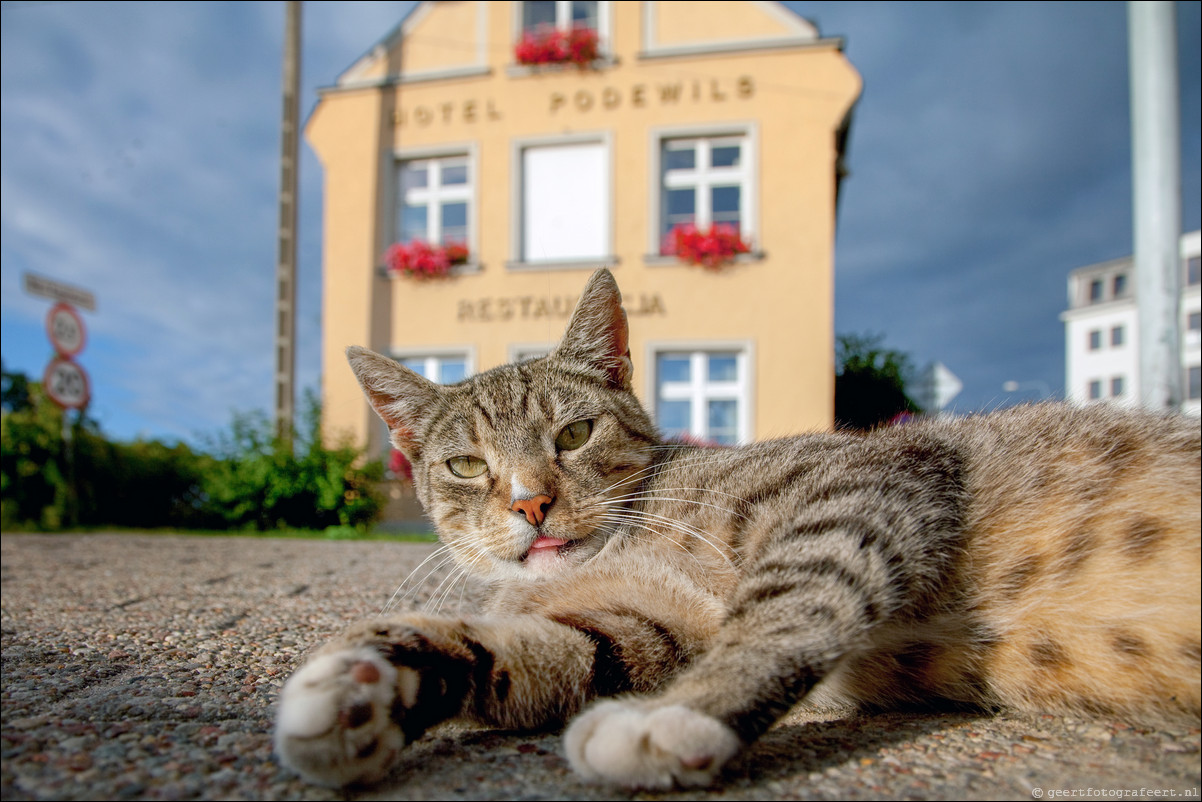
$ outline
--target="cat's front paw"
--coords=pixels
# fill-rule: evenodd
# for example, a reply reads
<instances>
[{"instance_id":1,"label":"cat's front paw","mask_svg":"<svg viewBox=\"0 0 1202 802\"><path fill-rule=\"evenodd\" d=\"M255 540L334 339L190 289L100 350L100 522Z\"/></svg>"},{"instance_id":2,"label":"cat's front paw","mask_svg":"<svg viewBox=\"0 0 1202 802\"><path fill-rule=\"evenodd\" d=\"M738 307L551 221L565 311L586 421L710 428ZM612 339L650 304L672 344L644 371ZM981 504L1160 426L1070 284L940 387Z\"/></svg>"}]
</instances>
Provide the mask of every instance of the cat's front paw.
<instances>
[{"instance_id":1,"label":"cat's front paw","mask_svg":"<svg viewBox=\"0 0 1202 802\"><path fill-rule=\"evenodd\" d=\"M657 707L635 701L610 700L599 703L573 721L563 738L571 767L583 778L631 788L666 789L678 786L704 787L710 784L723 765L738 752L742 743L730 728L713 718L680 705Z\"/></svg>"},{"instance_id":2,"label":"cat's front paw","mask_svg":"<svg viewBox=\"0 0 1202 802\"><path fill-rule=\"evenodd\" d=\"M403 697L411 684L415 696L418 677L411 669L393 667L372 648L357 648L321 655L308 662L291 677L281 691L275 737L276 752L282 763L312 782L337 788L355 782L373 782L385 775L406 743L405 732L392 718L394 703L398 694ZM413 699L401 699L411 705Z\"/></svg>"}]
</instances>

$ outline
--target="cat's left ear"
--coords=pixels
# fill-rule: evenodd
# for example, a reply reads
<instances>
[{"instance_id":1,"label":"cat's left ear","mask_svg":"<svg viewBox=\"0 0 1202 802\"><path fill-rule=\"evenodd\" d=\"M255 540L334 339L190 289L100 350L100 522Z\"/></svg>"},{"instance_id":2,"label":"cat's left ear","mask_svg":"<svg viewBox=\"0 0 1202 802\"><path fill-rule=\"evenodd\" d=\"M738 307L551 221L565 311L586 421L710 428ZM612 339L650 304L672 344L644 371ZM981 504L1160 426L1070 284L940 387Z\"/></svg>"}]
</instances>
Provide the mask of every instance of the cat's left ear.
<instances>
[{"instance_id":1,"label":"cat's left ear","mask_svg":"<svg viewBox=\"0 0 1202 802\"><path fill-rule=\"evenodd\" d=\"M439 386L393 360L364 348L351 346L346 351L349 363L371 405L389 428L392 443L403 452L411 462L415 462L420 454L422 435L436 406L440 390Z\"/></svg>"},{"instance_id":2,"label":"cat's left ear","mask_svg":"<svg viewBox=\"0 0 1202 802\"><path fill-rule=\"evenodd\" d=\"M569 322L562 341L553 354L558 358L585 367L613 386L630 390L632 370L627 320L617 284L610 270L602 268L594 273L587 284Z\"/></svg>"}]
</instances>

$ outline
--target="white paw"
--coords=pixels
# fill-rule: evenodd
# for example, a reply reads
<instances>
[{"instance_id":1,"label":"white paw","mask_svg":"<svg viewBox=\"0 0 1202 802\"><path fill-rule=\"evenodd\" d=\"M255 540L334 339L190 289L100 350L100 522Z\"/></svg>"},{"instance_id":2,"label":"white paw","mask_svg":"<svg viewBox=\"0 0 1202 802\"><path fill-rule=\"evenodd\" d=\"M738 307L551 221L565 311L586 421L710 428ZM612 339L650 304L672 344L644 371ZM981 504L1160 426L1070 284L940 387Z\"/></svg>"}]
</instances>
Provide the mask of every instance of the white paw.
<instances>
[{"instance_id":1,"label":"white paw","mask_svg":"<svg viewBox=\"0 0 1202 802\"><path fill-rule=\"evenodd\" d=\"M398 691L405 697L411 685L416 696L417 673L402 668L403 676L373 649L359 648L318 656L306 664L291 677L281 691L275 737L275 749L282 763L312 782L337 788L353 782L371 782L385 775L405 742L405 735L389 714Z\"/></svg>"},{"instance_id":2,"label":"white paw","mask_svg":"<svg viewBox=\"0 0 1202 802\"><path fill-rule=\"evenodd\" d=\"M633 788L666 789L676 786L708 786L722 766L742 747L738 737L725 725L713 718L679 705L655 708L639 702L611 700L599 703L574 720L565 734L564 742L570 764L582 778Z\"/></svg>"}]
</instances>

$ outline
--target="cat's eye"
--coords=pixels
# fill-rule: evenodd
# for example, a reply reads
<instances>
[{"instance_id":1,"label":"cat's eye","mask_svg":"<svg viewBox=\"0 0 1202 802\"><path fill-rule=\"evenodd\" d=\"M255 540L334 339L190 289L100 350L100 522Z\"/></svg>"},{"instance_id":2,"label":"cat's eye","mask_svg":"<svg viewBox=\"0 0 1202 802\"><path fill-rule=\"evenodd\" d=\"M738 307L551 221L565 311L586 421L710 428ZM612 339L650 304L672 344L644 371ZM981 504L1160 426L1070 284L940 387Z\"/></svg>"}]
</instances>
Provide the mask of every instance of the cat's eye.
<instances>
[{"instance_id":1,"label":"cat's eye","mask_svg":"<svg viewBox=\"0 0 1202 802\"><path fill-rule=\"evenodd\" d=\"M593 420L581 420L570 424L564 427L557 436L555 442L556 447L561 451L578 449L585 444L590 437L593 425Z\"/></svg>"},{"instance_id":2,"label":"cat's eye","mask_svg":"<svg viewBox=\"0 0 1202 802\"><path fill-rule=\"evenodd\" d=\"M449 469L455 476L467 479L479 477L487 471L488 467L486 462L482 459L470 456L460 456L451 458L446 462Z\"/></svg>"}]
</instances>

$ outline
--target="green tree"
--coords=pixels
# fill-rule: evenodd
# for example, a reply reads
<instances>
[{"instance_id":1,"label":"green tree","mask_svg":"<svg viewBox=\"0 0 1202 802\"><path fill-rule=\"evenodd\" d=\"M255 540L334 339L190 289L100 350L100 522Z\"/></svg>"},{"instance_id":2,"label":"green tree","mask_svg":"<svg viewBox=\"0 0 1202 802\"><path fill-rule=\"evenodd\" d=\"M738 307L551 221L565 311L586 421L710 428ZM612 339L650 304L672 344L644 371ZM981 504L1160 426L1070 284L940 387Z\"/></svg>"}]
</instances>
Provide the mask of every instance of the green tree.
<instances>
[{"instance_id":1,"label":"green tree","mask_svg":"<svg viewBox=\"0 0 1202 802\"><path fill-rule=\"evenodd\" d=\"M302 428L294 435L292 448L275 436L271 422L263 412L237 415L229 432L210 446L215 460L204 480L203 493L206 509L227 527L265 530L287 527L322 529L334 526L362 527L372 521L382 505L374 486L383 478L383 466L377 462L364 462L360 451L348 443L327 447L322 436L320 406L311 393L306 399Z\"/></svg>"},{"instance_id":2,"label":"green tree","mask_svg":"<svg viewBox=\"0 0 1202 802\"><path fill-rule=\"evenodd\" d=\"M853 335L837 335L835 397L835 415L837 428L847 430L868 430L889 422L901 414L920 412L919 408L906 393L905 388L912 371L909 357L904 353L883 347L884 335Z\"/></svg>"},{"instance_id":3,"label":"green tree","mask_svg":"<svg viewBox=\"0 0 1202 802\"><path fill-rule=\"evenodd\" d=\"M4 372L1 463L2 501L0 524L55 530L69 525L151 528L226 528L247 529L364 527L373 520L382 504L375 488L383 475L383 465L363 461L361 451L346 443L327 448L322 437L320 407L312 393L308 396L301 430L290 447L274 437L274 428L261 412L236 416L228 433L217 435L208 451L196 451L185 444L154 441L114 442L104 437L94 421L82 415L71 427L71 449L64 441L64 413L46 397L40 385L21 374Z\"/></svg>"}]
</instances>

